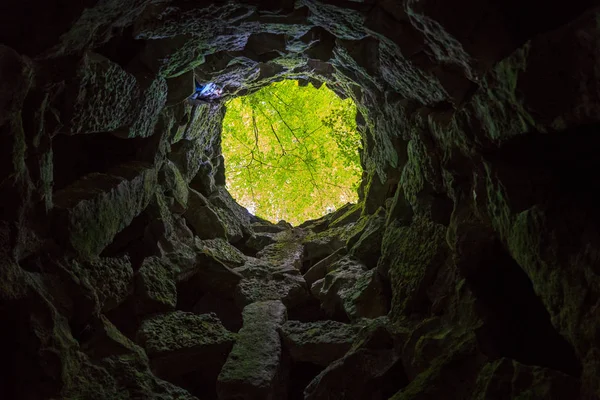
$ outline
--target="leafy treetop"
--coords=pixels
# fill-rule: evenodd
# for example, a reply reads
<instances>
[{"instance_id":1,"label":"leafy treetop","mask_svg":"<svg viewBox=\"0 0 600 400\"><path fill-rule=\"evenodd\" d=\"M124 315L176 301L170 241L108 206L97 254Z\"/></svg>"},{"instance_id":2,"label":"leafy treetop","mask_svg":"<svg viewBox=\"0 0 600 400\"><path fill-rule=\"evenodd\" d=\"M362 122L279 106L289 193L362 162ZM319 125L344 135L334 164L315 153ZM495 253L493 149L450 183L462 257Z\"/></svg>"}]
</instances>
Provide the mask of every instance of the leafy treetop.
<instances>
[{"instance_id":1,"label":"leafy treetop","mask_svg":"<svg viewBox=\"0 0 600 400\"><path fill-rule=\"evenodd\" d=\"M342 100L324 85L317 89L311 86L301 87L293 80L285 80L266 87L250 95L236 98L228 102L226 115L223 123L222 146L226 169L227 187L236 200L254 214L274 222L283 219L293 224L319 217L348 202L355 202L362 172L358 152L361 141L355 124L356 108L351 99Z\"/></svg>"}]
</instances>

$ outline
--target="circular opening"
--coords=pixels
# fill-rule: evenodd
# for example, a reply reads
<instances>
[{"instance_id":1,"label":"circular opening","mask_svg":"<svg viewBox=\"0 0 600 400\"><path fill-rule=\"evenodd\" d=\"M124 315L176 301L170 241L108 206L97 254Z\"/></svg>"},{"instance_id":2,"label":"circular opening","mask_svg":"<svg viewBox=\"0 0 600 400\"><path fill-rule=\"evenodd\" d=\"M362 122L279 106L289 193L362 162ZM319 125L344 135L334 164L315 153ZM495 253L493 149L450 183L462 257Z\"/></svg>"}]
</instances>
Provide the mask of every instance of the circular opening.
<instances>
[{"instance_id":1,"label":"circular opening","mask_svg":"<svg viewBox=\"0 0 600 400\"><path fill-rule=\"evenodd\" d=\"M356 106L351 99L342 100L324 84L317 87L310 85L300 85L297 81L285 80L265 87L249 95L233 99L227 103L227 111L223 123L222 148L226 169L226 185L233 197L253 214L273 222L284 220L295 225L307 220L317 218L349 202L356 202L362 172L359 156L361 138L356 129Z\"/></svg>"}]
</instances>

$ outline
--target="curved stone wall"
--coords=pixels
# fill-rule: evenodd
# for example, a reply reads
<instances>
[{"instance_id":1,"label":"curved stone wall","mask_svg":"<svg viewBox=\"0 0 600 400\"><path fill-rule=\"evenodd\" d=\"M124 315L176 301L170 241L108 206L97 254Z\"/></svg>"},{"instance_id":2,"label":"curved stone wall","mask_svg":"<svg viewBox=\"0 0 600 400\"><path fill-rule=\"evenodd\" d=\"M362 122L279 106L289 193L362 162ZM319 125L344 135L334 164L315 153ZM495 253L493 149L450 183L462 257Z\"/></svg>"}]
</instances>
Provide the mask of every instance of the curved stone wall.
<instances>
[{"instance_id":1,"label":"curved stone wall","mask_svg":"<svg viewBox=\"0 0 600 400\"><path fill-rule=\"evenodd\" d=\"M0 382L0 395L9 399L419 399L598 398L600 294L598 189L600 90L598 84L600 30L595 0L556 5L538 0L497 2L462 0L268 1L102 0L73 4L8 0L0 6L0 321L0 348L6 372ZM223 102L192 105L186 100L194 91L193 77L224 87L224 99L249 93L277 79L327 84L357 104L364 173L358 203L296 228L261 221L236 204L226 190L220 136Z\"/></svg>"}]
</instances>

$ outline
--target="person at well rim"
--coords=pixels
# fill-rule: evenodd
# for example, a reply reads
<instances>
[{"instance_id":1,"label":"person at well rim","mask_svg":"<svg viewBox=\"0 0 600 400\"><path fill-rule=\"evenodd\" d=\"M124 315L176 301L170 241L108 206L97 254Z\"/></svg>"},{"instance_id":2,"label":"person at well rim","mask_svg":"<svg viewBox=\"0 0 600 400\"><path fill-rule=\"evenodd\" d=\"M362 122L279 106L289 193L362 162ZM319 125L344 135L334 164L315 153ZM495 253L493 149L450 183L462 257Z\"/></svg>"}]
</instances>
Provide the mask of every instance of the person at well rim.
<instances>
[{"instance_id":1,"label":"person at well rim","mask_svg":"<svg viewBox=\"0 0 600 400\"><path fill-rule=\"evenodd\" d=\"M209 101L217 99L222 95L222 89L215 84L211 82L203 85L196 80L195 81L195 93L189 98L192 100L207 100Z\"/></svg>"}]
</instances>

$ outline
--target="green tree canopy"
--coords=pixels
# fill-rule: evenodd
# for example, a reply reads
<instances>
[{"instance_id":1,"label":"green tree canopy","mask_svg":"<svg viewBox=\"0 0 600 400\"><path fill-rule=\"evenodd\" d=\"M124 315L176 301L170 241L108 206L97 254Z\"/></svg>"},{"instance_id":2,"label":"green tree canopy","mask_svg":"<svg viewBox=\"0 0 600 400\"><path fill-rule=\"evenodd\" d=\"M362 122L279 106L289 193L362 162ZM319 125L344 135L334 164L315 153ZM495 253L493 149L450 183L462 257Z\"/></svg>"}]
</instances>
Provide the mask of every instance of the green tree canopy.
<instances>
[{"instance_id":1,"label":"green tree canopy","mask_svg":"<svg viewBox=\"0 0 600 400\"><path fill-rule=\"evenodd\" d=\"M225 160L227 188L237 201L256 215L274 222L283 219L295 225L309 219L317 218L348 202L355 202L362 172L358 152L361 141L355 125L356 106L351 99L342 100L324 85L319 89L309 86L301 87L293 80L285 80L266 87L250 95L236 98L228 102L226 115L223 124L222 147Z\"/></svg>"}]
</instances>

